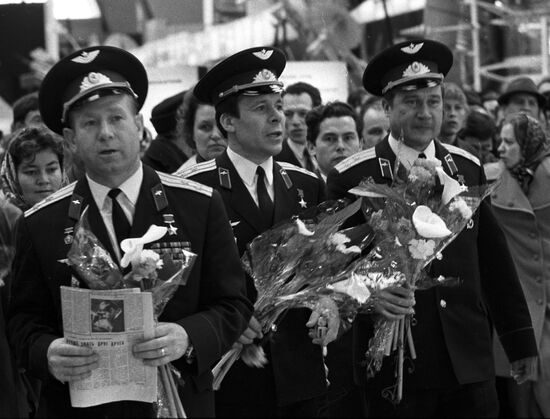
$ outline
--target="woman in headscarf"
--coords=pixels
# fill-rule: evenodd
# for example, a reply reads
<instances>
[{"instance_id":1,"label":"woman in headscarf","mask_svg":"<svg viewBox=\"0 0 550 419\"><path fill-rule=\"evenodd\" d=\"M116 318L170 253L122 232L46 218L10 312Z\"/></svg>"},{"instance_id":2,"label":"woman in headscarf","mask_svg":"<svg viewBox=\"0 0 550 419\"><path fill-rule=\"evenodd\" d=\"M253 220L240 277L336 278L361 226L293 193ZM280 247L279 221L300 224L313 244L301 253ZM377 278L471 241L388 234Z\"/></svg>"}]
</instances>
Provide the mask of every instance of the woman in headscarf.
<instances>
[{"instance_id":1,"label":"woman in headscarf","mask_svg":"<svg viewBox=\"0 0 550 419\"><path fill-rule=\"evenodd\" d=\"M189 89L184 95L183 104L176 117L177 121L177 133L178 137L183 138L187 143L195 152L177 171L180 171L198 163L213 159L224 152L227 147L227 140L221 134L216 123L214 106L199 102L193 94L193 89Z\"/></svg>"},{"instance_id":2,"label":"woman in headscarf","mask_svg":"<svg viewBox=\"0 0 550 419\"><path fill-rule=\"evenodd\" d=\"M24 128L14 133L9 145L0 170L3 191L8 201L25 211L60 188L66 183L63 170L63 159L64 161L62 139L44 127L37 128Z\"/></svg>"},{"instance_id":3,"label":"woman in headscarf","mask_svg":"<svg viewBox=\"0 0 550 419\"><path fill-rule=\"evenodd\" d=\"M539 349L539 359L535 379L518 386L510 376L510 366L500 344L495 338L495 354L498 386L501 399L501 412L508 416L511 412L515 417L550 417L550 218L550 143L541 125L537 120L522 113L509 116L504 122L501 129L502 142L498 149L503 171L500 177L501 182L492 196L493 209L502 226L508 242L529 308Z\"/></svg>"}]
</instances>

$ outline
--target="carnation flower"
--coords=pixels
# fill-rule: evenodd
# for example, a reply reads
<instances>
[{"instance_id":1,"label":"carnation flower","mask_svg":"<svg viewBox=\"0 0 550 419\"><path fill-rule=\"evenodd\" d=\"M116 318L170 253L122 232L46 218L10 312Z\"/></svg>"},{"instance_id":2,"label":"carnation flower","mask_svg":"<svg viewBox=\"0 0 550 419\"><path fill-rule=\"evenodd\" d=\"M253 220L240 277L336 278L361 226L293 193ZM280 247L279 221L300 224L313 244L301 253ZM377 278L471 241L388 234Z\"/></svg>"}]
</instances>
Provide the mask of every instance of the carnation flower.
<instances>
[{"instance_id":1,"label":"carnation flower","mask_svg":"<svg viewBox=\"0 0 550 419\"><path fill-rule=\"evenodd\" d=\"M414 239L409 242L409 251L411 255L414 259L425 260L432 256L434 252L435 248L435 244L434 240Z\"/></svg>"},{"instance_id":2,"label":"carnation flower","mask_svg":"<svg viewBox=\"0 0 550 419\"><path fill-rule=\"evenodd\" d=\"M132 270L136 278L143 278L148 277L154 273L163 266L163 262L160 258L159 254L152 250L147 249L142 251L137 262L132 265L133 270Z\"/></svg>"},{"instance_id":3,"label":"carnation flower","mask_svg":"<svg viewBox=\"0 0 550 419\"><path fill-rule=\"evenodd\" d=\"M418 166L413 165L410 170L409 175L408 177L411 182L430 183L434 183L434 178L430 172L426 168Z\"/></svg>"},{"instance_id":4,"label":"carnation flower","mask_svg":"<svg viewBox=\"0 0 550 419\"><path fill-rule=\"evenodd\" d=\"M473 215L472 211L463 198L458 198L453 201L449 206L450 211L458 211L464 219L470 219Z\"/></svg>"}]
</instances>

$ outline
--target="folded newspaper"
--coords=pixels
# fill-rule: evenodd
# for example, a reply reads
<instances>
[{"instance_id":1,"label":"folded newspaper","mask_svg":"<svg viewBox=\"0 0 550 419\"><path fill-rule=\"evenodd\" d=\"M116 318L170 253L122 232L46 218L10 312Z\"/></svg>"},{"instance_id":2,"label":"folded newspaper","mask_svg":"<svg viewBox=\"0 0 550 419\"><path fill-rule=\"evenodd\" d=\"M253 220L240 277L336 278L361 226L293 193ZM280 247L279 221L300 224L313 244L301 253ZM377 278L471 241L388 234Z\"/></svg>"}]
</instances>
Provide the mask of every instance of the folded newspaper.
<instances>
[{"instance_id":1,"label":"folded newspaper","mask_svg":"<svg viewBox=\"0 0 550 419\"><path fill-rule=\"evenodd\" d=\"M134 344L154 337L154 325L152 293L142 292L137 288L114 290L94 290L61 286L61 293L64 337L66 341L74 345L91 347L100 356L99 367L93 371L90 378L70 383L70 393L72 407L87 407L122 400L142 401L151 403L157 400L157 368L144 365L142 360L135 358L132 351Z\"/></svg>"}]
</instances>

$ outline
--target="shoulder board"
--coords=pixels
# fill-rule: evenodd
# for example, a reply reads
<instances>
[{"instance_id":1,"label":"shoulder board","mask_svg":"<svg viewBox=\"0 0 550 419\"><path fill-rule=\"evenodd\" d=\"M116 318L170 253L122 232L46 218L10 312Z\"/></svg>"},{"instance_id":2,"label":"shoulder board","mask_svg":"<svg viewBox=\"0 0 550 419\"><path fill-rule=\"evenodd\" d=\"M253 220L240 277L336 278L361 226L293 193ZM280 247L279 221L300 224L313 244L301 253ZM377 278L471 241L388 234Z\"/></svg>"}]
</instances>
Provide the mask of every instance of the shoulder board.
<instances>
[{"instance_id":1,"label":"shoulder board","mask_svg":"<svg viewBox=\"0 0 550 419\"><path fill-rule=\"evenodd\" d=\"M356 153L342 161L335 166L335 169L340 173L341 173L358 164L365 161L370 160L376 157L376 152L374 147L369 148L360 152Z\"/></svg>"},{"instance_id":2,"label":"shoulder board","mask_svg":"<svg viewBox=\"0 0 550 419\"><path fill-rule=\"evenodd\" d=\"M473 162L478 166L482 166L480 161L477 157L465 150L461 148L452 145L446 144L442 144L444 148L445 148L452 154L459 155Z\"/></svg>"},{"instance_id":3,"label":"shoulder board","mask_svg":"<svg viewBox=\"0 0 550 419\"><path fill-rule=\"evenodd\" d=\"M182 178L187 178L195 175L201 173L213 170L217 167L216 160L212 159L204 162L198 163L187 168L177 171L172 175Z\"/></svg>"},{"instance_id":4,"label":"shoulder board","mask_svg":"<svg viewBox=\"0 0 550 419\"><path fill-rule=\"evenodd\" d=\"M194 181L180 177L160 172L157 172L162 184L167 186L172 187L194 191L210 197L212 196L213 190L212 188Z\"/></svg>"},{"instance_id":5,"label":"shoulder board","mask_svg":"<svg viewBox=\"0 0 550 419\"><path fill-rule=\"evenodd\" d=\"M277 161L276 163L282 167L283 169L293 171L300 172L315 178L315 179L319 179L318 178L317 174L314 173L303 168L290 163Z\"/></svg>"},{"instance_id":6,"label":"shoulder board","mask_svg":"<svg viewBox=\"0 0 550 419\"><path fill-rule=\"evenodd\" d=\"M39 202L25 212L23 216L27 217L33 214L39 210L46 207L51 204L59 201L67 197L71 196L75 186L77 182L74 182L66 186L53 193L43 200Z\"/></svg>"}]
</instances>

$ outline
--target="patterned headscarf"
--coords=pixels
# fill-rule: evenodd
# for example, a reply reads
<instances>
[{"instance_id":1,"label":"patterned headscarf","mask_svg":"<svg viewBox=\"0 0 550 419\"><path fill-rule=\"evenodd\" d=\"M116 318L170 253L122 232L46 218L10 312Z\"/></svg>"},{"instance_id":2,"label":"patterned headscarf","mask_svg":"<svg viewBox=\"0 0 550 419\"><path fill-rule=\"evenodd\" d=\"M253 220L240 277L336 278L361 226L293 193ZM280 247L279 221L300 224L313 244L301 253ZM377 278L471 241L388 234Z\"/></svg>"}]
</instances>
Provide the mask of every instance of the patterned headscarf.
<instances>
[{"instance_id":1,"label":"patterned headscarf","mask_svg":"<svg viewBox=\"0 0 550 419\"><path fill-rule=\"evenodd\" d=\"M503 125L511 124L513 128L515 137L521 151L521 158L517 165L509 170L513 177L516 178L523 191L527 194L531 182L538 166L546 156L550 156L550 142L545 133L540 123L535 119L523 113L518 113L507 118Z\"/></svg>"},{"instance_id":2,"label":"patterned headscarf","mask_svg":"<svg viewBox=\"0 0 550 419\"><path fill-rule=\"evenodd\" d=\"M32 128L24 128L15 132L10 140L8 148L5 154L0 167L0 186L5 196L9 202L25 211L32 206L24 199L18 179L16 166L14 160L14 152L21 142L35 140L40 137L51 144L53 146L43 148L37 152L50 148L56 155L59 152L53 148L62 141L62 138L45 128ZM69 183L67 178L63 169L63 155L61 154L59 163L62 173L62 179L61 188Z\"/></svg>"}]
</instances>

